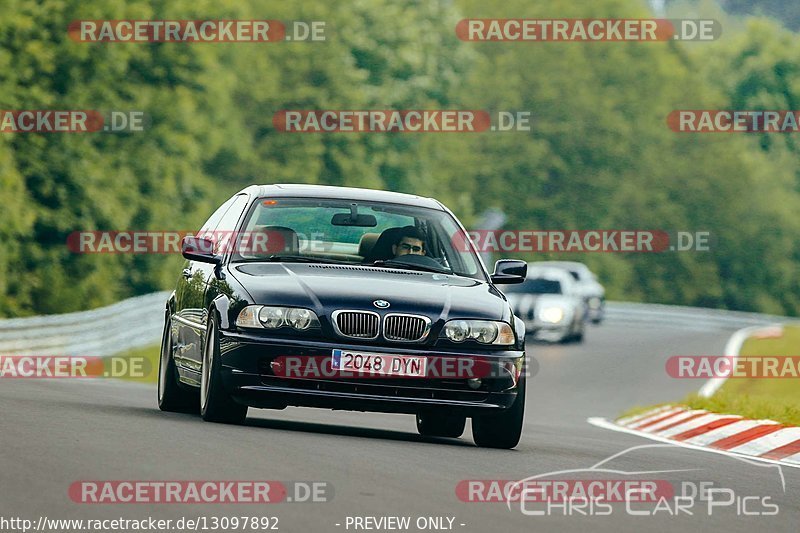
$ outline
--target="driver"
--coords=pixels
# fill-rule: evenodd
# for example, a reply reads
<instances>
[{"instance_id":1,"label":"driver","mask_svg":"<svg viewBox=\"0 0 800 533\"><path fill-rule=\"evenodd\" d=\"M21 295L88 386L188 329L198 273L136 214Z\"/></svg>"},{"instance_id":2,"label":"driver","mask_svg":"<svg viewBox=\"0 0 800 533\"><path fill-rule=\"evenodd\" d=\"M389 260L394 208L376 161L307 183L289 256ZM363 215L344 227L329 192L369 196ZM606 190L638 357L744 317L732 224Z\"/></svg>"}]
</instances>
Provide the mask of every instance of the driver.
<instances>
[{"instance_id":1,"label":"driver","mask_svg":"<svg viewBox=\"0 0 800 533\"><path fill-rule=\"evenodd\" d=\"M396 241L391 248L395 258L405 255L425 255L425 235L421 230L414 226L405 226L398 232Z\"/></svg>"}]
</instances>

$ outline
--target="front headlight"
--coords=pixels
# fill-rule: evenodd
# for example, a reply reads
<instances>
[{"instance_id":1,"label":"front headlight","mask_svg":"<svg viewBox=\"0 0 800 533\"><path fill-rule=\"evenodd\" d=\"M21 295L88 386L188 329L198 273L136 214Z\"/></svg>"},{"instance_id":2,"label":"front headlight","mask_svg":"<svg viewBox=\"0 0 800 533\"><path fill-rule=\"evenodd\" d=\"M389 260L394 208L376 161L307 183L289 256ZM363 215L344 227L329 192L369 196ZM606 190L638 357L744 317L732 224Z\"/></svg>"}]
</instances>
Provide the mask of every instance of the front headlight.
<instances>
[{"instance_id":1,"label":"front headlight","mask_svg":"<svg viewBox=\"0 0 800 533\"><path fill-rule=\"evenodd\" d=\"M445 336L450 340L454 342L462 342L467 339L470 332L469 323L463 320L453 320L455 321L450 321L445 325L444 330Z\"/></svg>"},{"instance_id":2,"label":"front headlight","mask_svg":"<svg viewBox=\"0 0 800 533\"><path fill-rule=\"evenodd\" d=\"M297 308L292 308L286 314L286 322L292 327L298 330L304 330L309 328L317 319L316 314L307 309Z\"/></svg>"},{"instance_id":3,"label":"front headlight","mask_svg":"<svg viewBox=\"0 0 800 533\"><path fill-rule=\"evenodd\" d=\"M540 312L539 317L542 321L550 323L557 323L562 321L564 317L564 310L560 307L546 307Z\"/></svg>"},{"instance_id":4,"label":"front headlight","mask_svg":"<svg viewBox=\"0 0 800 533\"><path fill-rule=\"evenodd\" d=\"M319 321L317 316L313 311L302 308L293 308L273 306L266 306L250 305L241 310L236 320L236 326L246 328L275 329L288 326L301 331L306 330L312 327L319 327Z\"/></svg>"},{"instance_id":5,"label":"front headlight","mask_svg":"<svg viewBox=\"0 0 800 533\"><path fill-rule=\"evenodd\" d=\"M482 344L505 345L513 345L515 340L514 334L509 324L497 321L473 320L451 320L446 323L444 329L444 336L449 340L453 342L462 342L469 339L474 340Z\"/></svg>"},{"instance_id":6,"label":"front headlight","mask_svg":"<svg viewBox=\"0 0 800 533\"><path fill-rule=\"evenodd\" d=\"M259 311L258 316L260 322L266 329L274 329L285 325L285 317L288 311L284 308L278 307L267 307L265 306Z\"/></svg>"}]
</instances>

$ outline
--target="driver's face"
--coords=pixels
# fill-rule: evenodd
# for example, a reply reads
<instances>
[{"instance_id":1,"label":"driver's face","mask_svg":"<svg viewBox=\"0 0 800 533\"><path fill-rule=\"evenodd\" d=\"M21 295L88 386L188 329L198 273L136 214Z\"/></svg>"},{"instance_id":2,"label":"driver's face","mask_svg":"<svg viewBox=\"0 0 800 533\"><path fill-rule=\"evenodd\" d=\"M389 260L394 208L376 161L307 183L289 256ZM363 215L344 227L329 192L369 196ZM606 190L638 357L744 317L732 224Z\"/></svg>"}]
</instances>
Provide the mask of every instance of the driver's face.
<instances>
[{"instance_id":1,"label":"driver's face","mask_svg":"<svg viewBox=\"0 0 800 533\"><path fill-rule=\"evenodd\" d=\"M393 252L396 257L409 254L414 255L424 255L424 244L421 240L407 237L401 239L399 244L393 246Z\"/></svg>"}]
</instances>

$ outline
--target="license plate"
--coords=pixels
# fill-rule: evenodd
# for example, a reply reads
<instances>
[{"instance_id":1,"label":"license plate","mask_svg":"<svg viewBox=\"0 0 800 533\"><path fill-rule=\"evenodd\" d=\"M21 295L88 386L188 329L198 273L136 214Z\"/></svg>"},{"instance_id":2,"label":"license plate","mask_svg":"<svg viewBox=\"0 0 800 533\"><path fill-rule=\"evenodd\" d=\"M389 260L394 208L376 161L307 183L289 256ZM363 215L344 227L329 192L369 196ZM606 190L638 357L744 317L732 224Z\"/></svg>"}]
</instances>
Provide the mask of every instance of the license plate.
<instances>
[{"instance_id":1,"label":"license plate","mask_svg":"<svg viewBox=\"0 0 800 533\"><path fill-rule=\"evenodd\" d=\"M354 374L363 374L383 376L424 377L426 373L427 358L423 356L417 356L397 355L346 350L334 349L332 356L332 368L344 372L350 372Z\"/></svg>"}]
</instances>

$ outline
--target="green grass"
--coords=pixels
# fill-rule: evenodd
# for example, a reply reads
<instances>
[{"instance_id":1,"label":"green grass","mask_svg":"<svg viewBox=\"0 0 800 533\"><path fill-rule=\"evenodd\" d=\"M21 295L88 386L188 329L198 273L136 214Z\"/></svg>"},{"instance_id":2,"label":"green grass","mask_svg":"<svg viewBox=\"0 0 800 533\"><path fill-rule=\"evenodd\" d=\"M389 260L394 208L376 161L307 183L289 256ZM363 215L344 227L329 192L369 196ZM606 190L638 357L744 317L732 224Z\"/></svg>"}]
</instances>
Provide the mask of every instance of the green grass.
<instances>
[{"instance_id":1,"label":"green grass","mask_svg":"<svg viewBox=\"0 0 800 533\"><path fill-rule=\"evenodd\" d=\"M129 370L134 362L143 371L140 376L134 376L129 372L118 376L118 378L128 381L147 383L157 383L157 377L160 349L160 345L147 346L147 347L130 350L113 355L113 359L121 359L125 361Z\"/></svg>"},{"instance_id":2,"label":"green grass","mask_svg":"<svg viewBox=\"0 0 800 533\"><path fill-rule=\"evenodd\" d=\"M741 379L728 379L712 398L701 398L694 394L690 396L683 402L691 408L708 410L714 412L736 414L749 418L774 420L786 424L800 426L800 382L795 378L763 379ZM743 344L740 355L754 356L765 355L779 356L800 355L800 325L785 326L782 338L772 339L760 339L750 338Z\"/></svg>"}]
</instances>

